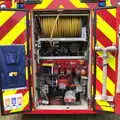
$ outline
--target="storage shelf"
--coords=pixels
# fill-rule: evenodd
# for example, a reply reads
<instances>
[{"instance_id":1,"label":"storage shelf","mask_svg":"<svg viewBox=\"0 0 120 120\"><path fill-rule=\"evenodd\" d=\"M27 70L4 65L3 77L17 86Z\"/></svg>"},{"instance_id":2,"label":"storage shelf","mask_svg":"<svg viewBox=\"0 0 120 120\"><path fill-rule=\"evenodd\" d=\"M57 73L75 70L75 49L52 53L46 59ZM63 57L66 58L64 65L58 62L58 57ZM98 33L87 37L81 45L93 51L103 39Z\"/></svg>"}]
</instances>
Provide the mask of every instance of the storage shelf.
<instances>
[{"instance_id":1,"label":"storage shelf","mask_svg":"<svg viewBox=\"0 0 120 120\"><path fill-rule=\"evenodd\" d=\"M77 42L82 41L86 42L87 40L84 38L79 38L75 37L77 38L39 38L37 42L46 41L57 41L70 42L75 42L76 41Z\"/></svg>"},{"instance_id":2,"label":"storage shelf","mask_svg":"<svg viewBox=\"0 0 120 120\"><path fill-rule=\"evenodd\" d=\"M39 60L45 60L45 59L49 60L56 59L54 60L59 59L85 59L85 56L56 56L50 57L52 56L48 57L49 56L45 57L39 57Z\"/></svg>"},{"instance_id":3,"label":"storage shelf","mask_svg":"<svg viewBox=\"0 0 120 120\"><path fill-rule=\"evenodd\" d=\"M83 16L81 17L85 16L89 16L89 13L79 14L81 13L77 14L61 14L60 17L65 16L79 16L77 17ZM43 16L47 17L45 16L50 17L56 16L55 17L59 14L37 14L34 16L38 16L45 17Z\"/></svg>"}]
</instances>

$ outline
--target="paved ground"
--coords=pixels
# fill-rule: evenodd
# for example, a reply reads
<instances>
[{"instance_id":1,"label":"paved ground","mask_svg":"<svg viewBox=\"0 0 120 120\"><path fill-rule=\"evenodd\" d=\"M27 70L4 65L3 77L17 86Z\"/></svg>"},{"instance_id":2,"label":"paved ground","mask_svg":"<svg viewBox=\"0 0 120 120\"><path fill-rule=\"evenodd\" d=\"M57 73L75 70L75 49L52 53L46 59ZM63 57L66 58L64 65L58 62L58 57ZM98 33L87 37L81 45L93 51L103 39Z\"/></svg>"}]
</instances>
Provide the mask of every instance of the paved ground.
<instances>
[{"instance_id":1,"label":"paved ground","mask_svg":"<svg viewBox=\"0 0 120 120\"><path fill-rule=\"evenodd\" d=\"M49 116L43 115L32 115L26 116L28 115L23 116L23 120L120 120L120 116L112 114L105 114L107 113L100 115L47 115Z\"/></svg>"},{"instance_id":2,"label":"paved ground","mask_svg":"<svg viewBox=\"0 0 120 120\"><path fill-rule=\"evenodd\" d=\"M0 116L0 120L120 120L120 116L118 115L111 114L105 113L106 114L92 115L23 115L19 114L15 115L4 116Z\"/></svg>"}]
</instances>

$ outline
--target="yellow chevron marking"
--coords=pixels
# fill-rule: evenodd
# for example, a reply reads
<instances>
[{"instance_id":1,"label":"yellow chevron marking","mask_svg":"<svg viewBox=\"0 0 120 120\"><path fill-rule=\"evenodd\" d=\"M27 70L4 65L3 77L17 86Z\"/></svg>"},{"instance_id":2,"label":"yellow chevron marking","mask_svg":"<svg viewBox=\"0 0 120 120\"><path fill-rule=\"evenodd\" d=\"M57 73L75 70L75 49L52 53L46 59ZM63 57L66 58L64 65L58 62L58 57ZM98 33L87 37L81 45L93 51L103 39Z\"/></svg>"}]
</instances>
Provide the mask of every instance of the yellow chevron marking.
<instances>
[{"instance_id":1,"label":"yellow chevron marking","mask_svg":"<svg viewBox=\"0 0 120 120\"><path fill-rule=\"evenodd\" d=\"M116 18L116 8L112 9L107 9L107 10L110 14Z\"/></svg>"},{"instance_id":2,"label":"yellow chevron marking","mask_svg":"<svg viewBox=\"0 0 120 120\"><path fill-rule=\"evenodd\" d=\"M18 91L16 90L5 90L5 93L4 91L3 96L11 95L16 93Z\"/></svg>"},{"instance_id":3,"label":"yellow chevron marking","mask_svg":"<svg viewBox=\"0 0 120 120\"><path fill-rule=\"evenodd\" d=\"M11 8L17 8L17 4L16 0L12 0L12 4Z\"/></svg>"},{"instance_id":4,"label":"yellow chevron marking","mask_svg":"<svg viewBox=\"0 0 120 120\"><path fill-rule=\"evenodd\" d=\"M104 19L98 15L97 16L97 28L108 37L111 41L111 42L116 43L116 32Z\"/></svg>"},{"instance_id":5,"label":"yellow chevron marking","mask_svg":"<svg viewBox=\"0 0 120 120\"><path fill-rule=\"evenodd\" d=\"M53 67L55 65L52 63L43 63L42 66Z\"/></svg>"},{"instance_id":6,"label":"yellow chevron marking","mask_svg":"<svg viewBox=\"0 0 120 120\"><path fill-rule=\"evenodd\" d=\"M96 44L97 42L97 46L101 46L99 47L104 48L104 46L97 40ZM101 57L102 57L102 52L100 51L96 53Z\"/></svg>"},{"instance_id":7,"label":"yellow chevron marking","mask_svg":"<svg viewBox=\"0 0 120 120\"><path fill-rule=\"evenodd\" d=\"M5 1L0 1L0 5L5 3Z\"/></svg>"},{"instance_id":8,"label":"yellow chevron marking","mask_svg":"<svg viewBox=\"0 0 120 120\"><path fill-rule=\"evenodd\" d=\"M94 93L94 86L92 84L91 94L93 97Z\"/></svg>"},{"instance_id":9,"label":"yellow chevron marking","mask_svg":"<svg viewBox=\"0 0 120 120\"><path fill-rule=\"evenodd\" d=\"M54 0L43 0L41 4L37 4L33 9L44 9L48 7L53 1Z\"/></svg>"},{"instance_id":10,"label":"yellow chevron marking","mask_svg":"<svg viewBox=\"0 0 120 120\"><path fill-rule=\"evenodd\" d=\"M112 0L106 0L106 6L112 6L111 1Z\"/></svg>"},{"instance_id":11,"label":"yellow chevron marking","mask_svg":"<svg viewBox=\"0 0 120 120\"><path fill-rule=\"evenodd\" d=\"M114 56L109 52L108 53L108 60L107 61L109 65L112 69L112 70L116 71L116 57Z\"/></svg>"},{"instance_id":12,"label":"yellow chevron marking","mask_svg":"<svg viewBox=\"0 0 120 120\"><path fill-rule=\"evenodd\" d=\"M29 103L29 92L28 92L24 95L23 100L23 104L21 108L12 110L11 109L10 113L17 112L24 110L24 109Z\"/></svg>"},{"instance_id":13,"label":"yellow chevron marking","mask_svg":"<svg viewBox=\"0 0 120 120\"><path fill-rule=\"evenodd\" d=\"M23 17L22 20L20 20L18 24L13 27L15 28L11 29L12 30L8 32L5 37L0 40L0 44L3 45L9 45L13 43L16 39L26 28L26 17Z\"/></svg>"},{"instance_id":14,"label":"yellow chevron marking","mask_svg":"<svg viewBox=\"0 0 120 120\"><path fill-rule=\"evenodd\" d=\"M28 80L28 67L26 67L26 80Z\"/></svg>"},{"instance_id":15,"label":"yellow chevron marking","mask_svg":"<svg viewBox=\"0 0 120 120\"><path fill-rule=\"evenodd\" d=\"M30 67L30 74L31 76L33 72L32 69L33 71L31 64Z\"/></svg>"},{"instance_id":16,"label":"yellow chevron marking","mask_svg":"<svg viewBox=\"0 0 120 120\"><path fill-rule=\"evenodd\" d=\"M105 111L114 112L114 108L110 107L109 108L110 104L106 101L100 100L96 100L97 104L101 107L101 109ZM100 95L99 91L96 90L96 95L100 96L101 94Z\"/></svg>"},{"instance_id":17,"label":"yellow chevron marking","mask_svg":"<svg viewBox=\"0 0 120 120\"><path fill-rule=\"evenodd\" d=\"M107 89L114 97L115 93L115 85L113 81L108 77L107 78ZM96 76L98 81L102 84L103 84L103 72L97 65L96 68Z\"/></svg>"},{"instance_id":18,"label":"yellow chevron marking","mask_svg":"<svg viewBox=\"0 0 120 120\"><path fill-rule=\"evenodd\" d=\"M26 40L24 44L25 46L25 53L27 56L27 42Z\"/></svg>"},{"instance_id":19,"label":"yellow chevron marking","mask_svg":"<svg viewBox=\"0 0 120 120\"><path fill-rule=\"evenodd\" d=\"M97 46L100 46L101 48L105 48L104 47L97 39Z\"/></svg>"},{"instance_id":20,"label":"yellow chevron marking","mask_svg":"<svg viewBox=\"0 0 120 120\"><path fill-rule=\"evenodd\" d=\"M59 5L60 6L57 8L61 8L61 9L65 7L63 5Z\"/></svg>"},{"instance_id":21,"label":"yellow chevron marking","mask_svg":"<svg viewBox=\"0 0 120 120\"><path fill-rule=\"evenodd\" d=\"M108 61L107 61L109 65L111 68L112 69L115 71L116 69L116 57L114 56L109 52L108 53ZM105 47L97 40L97 45L103 48ZM101 51L99 52L96 53L101 57L102 57L102 52Z\"/></svg>"},{"instance_id":22,"label":"yellow chevron marking","mask_svg":"<svg viewBox=\"0 0 120 120\"><path fill-rule=\"evenodd\" d=\"M92 66L92 74L94 74L94 64L90 65Z\"/></svg>"},{"instance_id":23,"label":"yellow chevron marking","mask_svg":"<svg viewBox=\"0 0 120 120\"><path fill-rule=\"evenodd\" d=\"M70 0L71 3L77 8L89 8L89 6L85 3L81 3L80 0Z\"/></svg>"},{"instance_id":24,"label":"yellow chevron marking","mask_svg":"<svg viewBox=\"0 0 120 120\"><path fill-rule=\"evenodd\" d=\"M0 27L10 19L15 13L14 11L0 11Z\"/></svg>"}]
</instances>

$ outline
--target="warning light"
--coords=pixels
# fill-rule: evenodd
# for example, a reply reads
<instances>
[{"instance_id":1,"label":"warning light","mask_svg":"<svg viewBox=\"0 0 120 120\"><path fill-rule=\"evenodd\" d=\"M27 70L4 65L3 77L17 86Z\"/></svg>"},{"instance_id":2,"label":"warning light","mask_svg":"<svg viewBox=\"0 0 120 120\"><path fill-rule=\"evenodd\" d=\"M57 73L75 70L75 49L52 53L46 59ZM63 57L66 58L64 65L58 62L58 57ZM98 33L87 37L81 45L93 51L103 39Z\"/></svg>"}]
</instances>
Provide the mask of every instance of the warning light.
<instances>
[{"instance_id":1,"label":"warning light","mask_svg":"<svg viewBox=\"0 0 120 120\"><path fill-rule=\"evenodd\" d=\"M24 3L17 3L17 8L19 9L23 9L24 7Z\"/></svg>"},{"instance_id":2,"label":"warning light","mask_svg":"<svg viewBox=\"0 0 120 120\"><path fill-rule=\"evenodd\" d=\"M99 0L99 4L98 2L99 6L100 7L105 7L106 5L106 4L105 0Z\"/></svg>"}]
</instances>

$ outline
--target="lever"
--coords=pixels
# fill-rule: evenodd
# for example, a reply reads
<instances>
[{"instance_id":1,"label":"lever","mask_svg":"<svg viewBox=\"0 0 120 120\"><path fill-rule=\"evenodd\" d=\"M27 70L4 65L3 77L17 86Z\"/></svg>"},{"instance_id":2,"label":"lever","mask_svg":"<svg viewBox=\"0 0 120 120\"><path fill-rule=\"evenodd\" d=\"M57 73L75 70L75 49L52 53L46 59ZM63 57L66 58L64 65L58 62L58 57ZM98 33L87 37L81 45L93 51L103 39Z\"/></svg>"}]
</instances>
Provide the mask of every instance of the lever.
<instances>
[{"instance_id":1,"label":"lever","mask_svg":"<svg viewBox=\"0 0 120 120\"><path fill-rule=\"evenodd\" d=\"M116 46L109 46L105 48L101 48L100 46L96 46L95 49L97 51L102 51L103 53L102 57L103 59L103 82L102 95L102 100L106 100L107 98L106 92L107 86L107 59L108 57L107 52L113 51L117 51L117 50Z\"/></svg>"}]
</instances>

